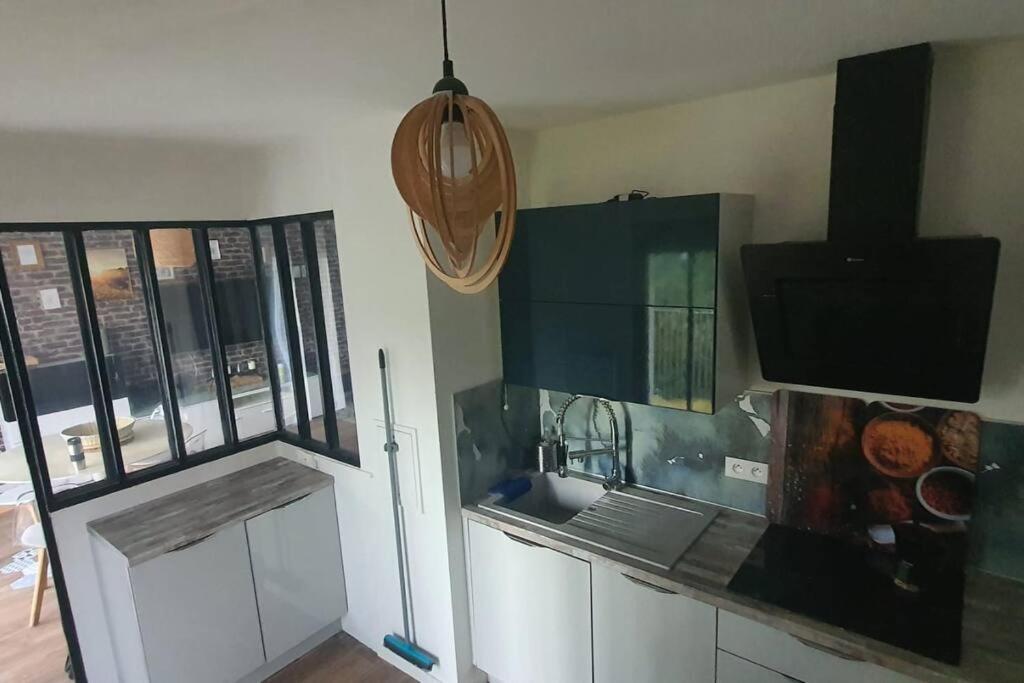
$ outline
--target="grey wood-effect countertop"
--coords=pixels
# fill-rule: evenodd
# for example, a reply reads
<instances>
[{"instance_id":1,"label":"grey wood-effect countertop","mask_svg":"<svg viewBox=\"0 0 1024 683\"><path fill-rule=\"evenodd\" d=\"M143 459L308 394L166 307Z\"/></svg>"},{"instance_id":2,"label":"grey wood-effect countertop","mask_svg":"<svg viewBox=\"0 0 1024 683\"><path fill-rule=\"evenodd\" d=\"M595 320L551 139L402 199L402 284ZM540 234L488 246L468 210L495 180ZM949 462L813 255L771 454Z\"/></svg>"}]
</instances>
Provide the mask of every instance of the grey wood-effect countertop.
<instances>
[{"instance_id":1,"label":"grey wood-effect countertop","mask_svg":"<svg viewBox=\"0 0 1024 683\"><path fill-rule=\"evenodd\" d=\"M923 681L973 681L988 683L1018 682L1024 680L1024 584L974 570L968 573L963 620L962 653L960 666L952 666L728 590L728 584L768 526L768 522L759 516L723 508L709 527L687 551L671 570L663 571L640 561L581 542L576 542L569 536L471 504L462 507L465 518L589 562L596 562L643 581L735 613L853 658L877 664Z\"/></svg>"},{"instance_id":2,"label":"grey wood-effect countertop","mask_svg":"<svg viewBox=\"0 0 1024 683\"><path fill-rule=\"evenodd\" d=\"M332 484L334 479L329 475L287 459L278 457L141 504L88 523L89 531L107 542L127 559L129 566L137 565L173 550L200 540L218 531L284 505Z\"/></svg>"}]
</instances>

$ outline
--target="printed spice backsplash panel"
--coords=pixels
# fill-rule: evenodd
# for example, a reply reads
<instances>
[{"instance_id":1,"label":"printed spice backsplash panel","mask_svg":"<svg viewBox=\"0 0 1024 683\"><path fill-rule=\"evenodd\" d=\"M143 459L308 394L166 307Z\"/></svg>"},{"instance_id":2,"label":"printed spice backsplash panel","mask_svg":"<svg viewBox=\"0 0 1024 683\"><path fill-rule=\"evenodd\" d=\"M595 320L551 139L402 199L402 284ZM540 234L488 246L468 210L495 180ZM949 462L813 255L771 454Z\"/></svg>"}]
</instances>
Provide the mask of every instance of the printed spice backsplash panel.
<instances>
[{"instance_id":1,"label":"printed spice backsplash panel","mask_svg":"<svg viewBox=\"0 0 1024 683\"><path fill-rule=\"evenodd\" d=\"M880 402L869 404L856 399L785 391L776 393L771 467L773 475L768 496L768 516L771 521L818 532L867 540L870 535L885 535L912 527L942 539L940 544L961 554L966 545L966 523L971 517L983 422L975 413Z\"/></svg>"}]
</instances>

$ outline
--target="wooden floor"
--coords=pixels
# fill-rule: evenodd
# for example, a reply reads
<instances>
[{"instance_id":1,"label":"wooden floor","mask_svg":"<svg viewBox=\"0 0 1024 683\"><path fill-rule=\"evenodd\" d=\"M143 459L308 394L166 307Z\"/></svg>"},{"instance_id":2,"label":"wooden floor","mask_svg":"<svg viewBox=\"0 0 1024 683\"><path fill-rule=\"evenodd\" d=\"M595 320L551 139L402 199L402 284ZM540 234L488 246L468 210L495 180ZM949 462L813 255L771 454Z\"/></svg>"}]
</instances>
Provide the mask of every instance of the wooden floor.
<instances>
[{"instance_id":1,"label":"wooden floor","mask_svg":"<svg viewBox=\"0 0 1024 683\"><path fill-rule=\"evenodd\" d=\"M345 633L341 633L327 641L268 680L267 683L403 683L410 682L414 680L380 658L372 651Z\"/></svg>"},{"instance_id":2,"label":"wooden floor","mask_svg":"<svg viewBox=\"0 0 1024 683\"><path fill-rule=\"evenodd\" d=\"M57 683L68 680L64 672L67 649L54 590L51 585L45 592L39 625L33 628L27 627L32 593L32 588L12 590L10 584L22 576L18 575L0 575L0 683ZM11 556L22 548L14 545L13 529L15 521L15 507L0 506L0 565L6 564Z\"/></svg>"}]
</instances>

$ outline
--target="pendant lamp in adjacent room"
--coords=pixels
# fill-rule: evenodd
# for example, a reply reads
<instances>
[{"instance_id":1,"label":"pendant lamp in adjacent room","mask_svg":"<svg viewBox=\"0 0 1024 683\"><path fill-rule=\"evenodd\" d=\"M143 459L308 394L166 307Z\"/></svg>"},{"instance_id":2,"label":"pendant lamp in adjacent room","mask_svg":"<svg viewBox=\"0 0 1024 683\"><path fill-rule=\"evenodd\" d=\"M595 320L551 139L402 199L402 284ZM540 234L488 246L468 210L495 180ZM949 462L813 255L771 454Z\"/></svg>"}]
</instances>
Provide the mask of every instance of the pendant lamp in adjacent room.
<instances>
[{"instance_id":1,"label":"pendant lamp in adjacent room","mask_svg":"<svg viewBox=\"0 0 1024 683\"><path fill-rule=\"evenodd\" d=\"M196 262L196 258L191 230L186 228L162 228L150 230L150 235L155 265L159 267L174 267L185 268L193 266Z\"/></svg>"},{"instance_id":2,"label":"pendant lamp in adjacent room","mask_svg":"<svg viewBox=\"0 0 1024 683\"><path fill-rule=\"evenodd\" d=\"M442 0L443 76L434 87L432 95L412 108L400 123L393 141L391 156L393 176L400 193L410 210L416 244L431 272L453 289L462 293L477 293L488 287L495 279L506 261L514 231L516 200L515 170L506 134L496 115L485 102L469 95L465 83L454 77L453 64L448 55L446 5ZM498 211L497 230L492 229Z\"/></svg>"}]
</instances>

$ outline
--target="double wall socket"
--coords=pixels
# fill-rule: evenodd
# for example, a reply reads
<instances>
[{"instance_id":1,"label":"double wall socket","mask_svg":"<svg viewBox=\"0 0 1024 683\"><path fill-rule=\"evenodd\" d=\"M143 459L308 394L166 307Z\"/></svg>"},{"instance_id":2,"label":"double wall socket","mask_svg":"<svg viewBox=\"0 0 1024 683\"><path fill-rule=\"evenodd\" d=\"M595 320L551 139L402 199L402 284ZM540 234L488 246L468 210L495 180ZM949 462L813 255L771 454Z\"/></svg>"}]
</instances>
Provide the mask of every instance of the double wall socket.
<instances>
[{"instance_id":1,"label":"double wall socket","mask_svg":"<svg viewBox=\"0 0 1024 683\"><path fill-rule=\"evenodd\" d=\"M726 456L725 464L725 475L729 477L753 482L767 485L769 466L765 463L745 460Z\"/></svg>"}]
</instances>

